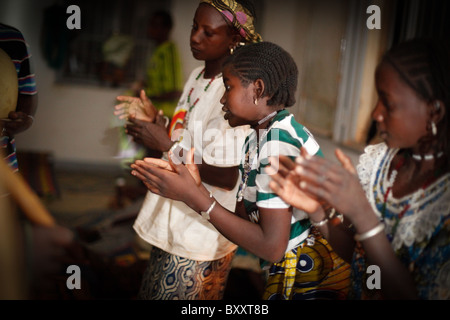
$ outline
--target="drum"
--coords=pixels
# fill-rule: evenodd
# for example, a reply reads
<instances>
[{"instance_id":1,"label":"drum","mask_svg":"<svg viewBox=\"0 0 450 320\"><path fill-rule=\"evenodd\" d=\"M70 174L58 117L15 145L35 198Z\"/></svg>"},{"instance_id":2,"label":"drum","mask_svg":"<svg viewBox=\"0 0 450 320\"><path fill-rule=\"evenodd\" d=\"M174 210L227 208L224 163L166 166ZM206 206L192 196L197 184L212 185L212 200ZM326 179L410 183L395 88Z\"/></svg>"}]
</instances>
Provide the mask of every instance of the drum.
<instances>
[{"instance_id":1,"label":"drum","mask_svg":"<svg viewBox=\"0 0 450 320\"><path fill-rule=\"evenodd\" d=\"M18 96L18 82L17 73L14 64L9 56L5 51L0 48L0 119L8 118L9 111L14 111L16 108Z\"/></svg>"}]
</instances>

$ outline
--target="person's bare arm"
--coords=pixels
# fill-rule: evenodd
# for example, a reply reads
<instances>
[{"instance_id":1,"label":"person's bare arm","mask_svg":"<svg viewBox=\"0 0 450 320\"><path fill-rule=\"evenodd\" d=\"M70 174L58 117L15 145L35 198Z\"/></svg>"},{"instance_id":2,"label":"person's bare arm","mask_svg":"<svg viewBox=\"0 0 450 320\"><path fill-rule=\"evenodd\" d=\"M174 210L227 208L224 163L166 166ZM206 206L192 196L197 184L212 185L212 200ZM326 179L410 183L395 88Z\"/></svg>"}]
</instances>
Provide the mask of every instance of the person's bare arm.
<instances>
[{"instance_id":1,"label":"person's bare arm","mask_svg":"<svg viewBox=\"0 0 450 320\"><path fill-rule=\"evenodd\" d=\"M232 190L235 186L239 175L238 166L230 167L217 167L206 164L203 160L203 163L198 165L199 170L202 181L213 186L219 187L228 190Z\"/></svg>"}]
</instances>

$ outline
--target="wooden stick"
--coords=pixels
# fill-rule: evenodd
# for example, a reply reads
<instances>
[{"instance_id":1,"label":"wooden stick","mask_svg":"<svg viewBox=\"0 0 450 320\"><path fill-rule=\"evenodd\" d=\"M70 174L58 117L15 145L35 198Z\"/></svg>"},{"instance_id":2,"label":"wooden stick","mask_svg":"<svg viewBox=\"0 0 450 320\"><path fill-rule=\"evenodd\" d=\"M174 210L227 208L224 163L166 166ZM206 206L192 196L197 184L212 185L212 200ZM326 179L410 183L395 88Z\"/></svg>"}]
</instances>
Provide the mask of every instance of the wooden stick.
<instances>
[{"instance_id":1,"label":"wooden stick","mask_svg":"<svg viewBox=\"0 0 450 320\"><path fill-rule=\"evenodd\" d=\"M43 205L39 198L26 182L20 173L14 173L2 158L0 162L0 176L3 181L7 191L9 191L16 202L23 211L28 219L32 222L44 226L55 226L56 224L55 220L53 217Z\"/></svg>"},{"instance_id":2,"label":"wooden stick","mask_svg":"<svg viewBox=\"0 0 450 320\"><path fill-rule=\"evenodd\" d=\"M21 237L22 232L20 228L19 221L16 213L11 206L11 202L5 198L0 198L0 257L1 261L0 266L0 300L9 300L26 299L28 295L27 280L25 269L25 258L23 245L23 241ZM5 193L4 181L0 179L0 194Z\"/></svg>"}]
</instances>

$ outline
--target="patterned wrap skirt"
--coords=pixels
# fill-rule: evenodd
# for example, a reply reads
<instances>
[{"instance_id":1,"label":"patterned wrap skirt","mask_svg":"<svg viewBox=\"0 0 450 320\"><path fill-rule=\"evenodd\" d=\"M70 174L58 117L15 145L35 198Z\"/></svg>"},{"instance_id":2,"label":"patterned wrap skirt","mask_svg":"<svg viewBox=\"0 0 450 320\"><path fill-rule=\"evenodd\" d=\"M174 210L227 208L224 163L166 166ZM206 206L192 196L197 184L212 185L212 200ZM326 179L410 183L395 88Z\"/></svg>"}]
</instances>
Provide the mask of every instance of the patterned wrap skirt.
<instances>
[{"instance_id":1,"label":"patterned wrap skirt","mask_svg":"<svg viewBox=\"0 0 450 320\"><path fill-rule=\"evenodd\" d=\"M212 261L198 261L185 258L168 253L154 246L151 251L148 267L144 273L138 298L142 300L221 300L223 297L228 277L231 267L231 263L235 252L230 253L221 259Z\"/></svg>"},{"instance_id":2,"label":"patterned wrap skirt","mask_svg":"<svg viewBox=\"0 0 450 320\"><path fill-rule=\"evenodd\" d=\"M350 282L350 266L335 253L329 244L315 228L312 228L309 237L298 247L286 253L284 258L281 262L272 264L268 272L268 277L263 298L265 300L312 300L316 299L337 300L346 299L349 290Z\"/></svg>"}]
</instances>

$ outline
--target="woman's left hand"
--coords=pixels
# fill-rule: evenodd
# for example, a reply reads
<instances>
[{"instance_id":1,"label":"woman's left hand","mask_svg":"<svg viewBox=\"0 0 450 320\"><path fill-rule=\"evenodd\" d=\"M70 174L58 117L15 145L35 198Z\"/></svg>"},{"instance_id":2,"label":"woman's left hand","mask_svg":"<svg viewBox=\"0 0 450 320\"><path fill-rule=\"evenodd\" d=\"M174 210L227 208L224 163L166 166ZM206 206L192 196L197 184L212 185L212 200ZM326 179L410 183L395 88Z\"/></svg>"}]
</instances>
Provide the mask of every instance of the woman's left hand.
<instances>
[{"instance_id":1,"label":"woman's left hand","mask_svg":"<svg viewBox=\"0 0 450 320\"><path fill-rule=\"evenodd\" d=\"M165 126L164 120L161 116L157 115L157 121L152 123L152 122L140 120L132 118L129 119L129 123L125 127L126 133L132 137L135 142L143 145L150 149L159 151L164 152L170 149L172 142L168 135L167 130Z\"/></svg>"},{"instance_id":2,"label":"woman's left hand","mask_svg":"<svg viewBox=\"0 0 450 320\"><path fill-rule=\"evenodd\" d=\"M143 160L138 160L133 164L131 166L132 170L132 174L141 180L151 192L170 199L182 201L189 200L189 192L197 190L201 184L201 179L196 165L193 161L194 157L194 149L191 149L188 153L188 164L174 164L171 160L167 161L161 159L151 158L146 158Z\"/></svg>"},{"instance_id":3,"label":"woman's left hand","mask_svg":"<svg viewBox=\"0 0 450 320\"><path fill-rule=\"evenodd\" d=\"M286 156L280 156L278 159L270 158L270 166L266 167L266 174L270 175L272 180L269 185L273 191L279 195L281 199L293 206L310 214L313 214L321 209L321 205L317 198L312 195L307 193L299 188L300 178L295 172L296 163Z\"/></svg>"},{"instance_id":4,"label":"woman's left hand","mask_svg":"<svg viewBox=\"0 0 450 320\"><path fill-rule=\"evenodd\" d=\"M114 114L120 118L118 119L128 119L132 118L150 122L154 122L156 118L157 110L150 100L146 95L144 90L141 90L140 97L122 96L118 96L116 99L122 103L115 106Z\"/></svg>"},{"instance_id":5,"label":"woman's left hand","mask_svg":"<svg viewBox=\"0 0 450 320\"><path fill-rule=\"evenodd\" d=\"M328 203L339 212L345 215L348 219L354 223L362 218L364 214L372 212L364 191L360 183L355 169L350 160L341 150L337 149L335 154L341 165L319 157L305 155L296 159L296 164L295 172L300 178L299 188L305 192L314 196Z\"/></svg>"}]
</instances>

